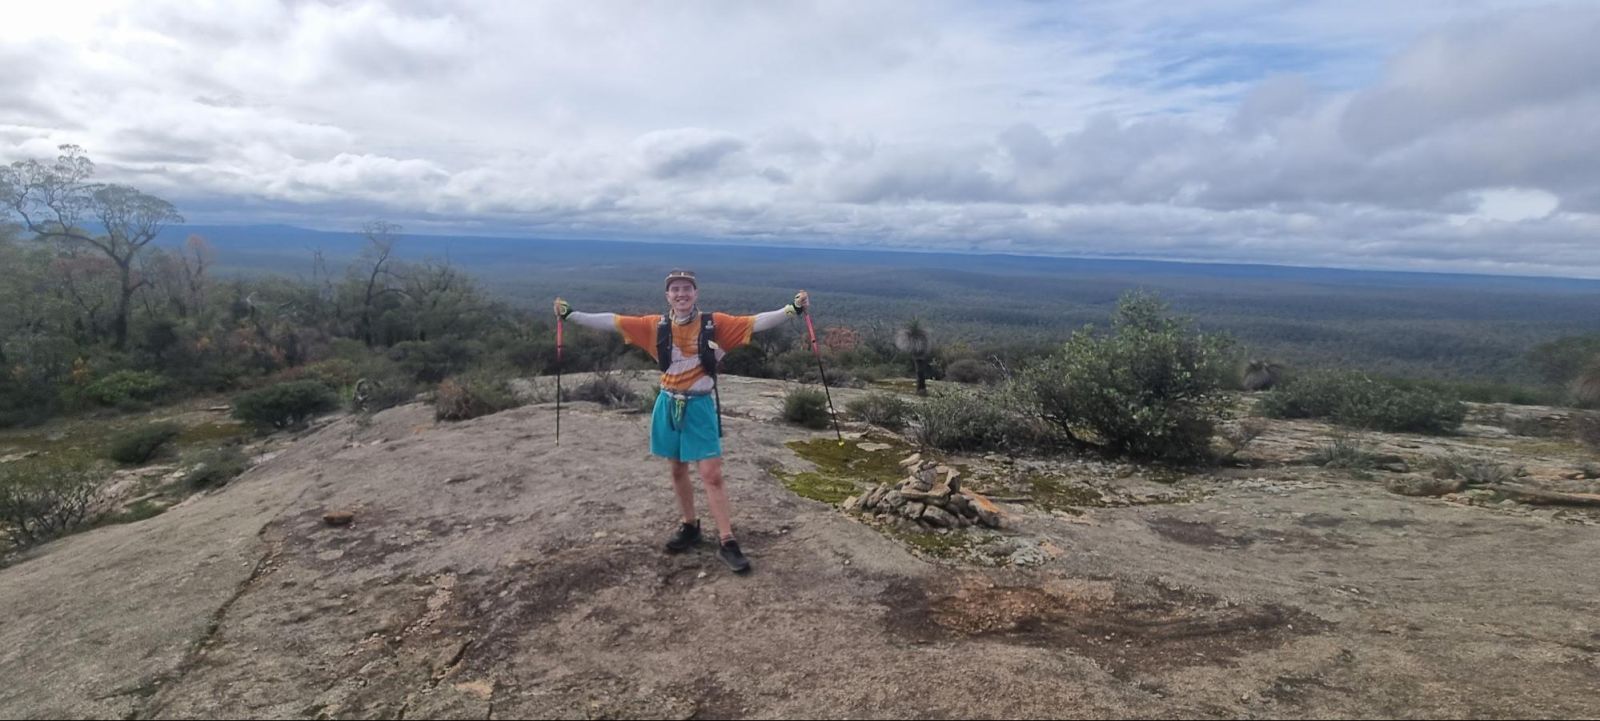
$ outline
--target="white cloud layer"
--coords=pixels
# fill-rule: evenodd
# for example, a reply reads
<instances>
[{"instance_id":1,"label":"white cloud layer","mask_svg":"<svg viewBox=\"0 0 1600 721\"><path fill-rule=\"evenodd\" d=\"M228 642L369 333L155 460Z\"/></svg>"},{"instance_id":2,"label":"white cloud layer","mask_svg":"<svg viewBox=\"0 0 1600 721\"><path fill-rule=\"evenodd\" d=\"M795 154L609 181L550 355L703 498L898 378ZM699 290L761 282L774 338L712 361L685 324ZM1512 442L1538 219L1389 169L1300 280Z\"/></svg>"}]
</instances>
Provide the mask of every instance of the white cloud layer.
<instances>
[{"instance_id":1,"label":"white cloud layer","mask_svg":"<svg viewBox=\"0 0 1600 721\"><path fill-rule=\"evenodd\" d=\"M140 0L136 2L14 4L0 35L0 161L52 157L59 142L84 145L105 176L173 199L194 222L266 220L345 228L377 215L422 228L561 236L734 239L1600 277L1600 41L1600 4L1303 2L1231 0L1189 5L1139 0L1061 4L956 3L915 1L755 3L295 2Z\"/></svg>"}]
</instances>

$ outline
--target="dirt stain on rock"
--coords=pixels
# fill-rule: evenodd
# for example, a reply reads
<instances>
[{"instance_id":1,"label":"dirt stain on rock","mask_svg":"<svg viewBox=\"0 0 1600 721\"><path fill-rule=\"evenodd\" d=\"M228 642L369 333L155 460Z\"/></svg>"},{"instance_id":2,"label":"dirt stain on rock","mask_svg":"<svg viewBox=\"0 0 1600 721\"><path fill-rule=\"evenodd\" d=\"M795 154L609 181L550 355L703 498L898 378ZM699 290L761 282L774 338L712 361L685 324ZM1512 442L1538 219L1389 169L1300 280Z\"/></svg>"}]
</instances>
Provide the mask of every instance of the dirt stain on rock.
<instances>
[{"instance_id":1,"label":"dirt stain on rock","mask_svg":"<svg viewBox=\"0 0 1600 721\"><path fill-rule=\"evenodd\" d=\"M892 582L879 599L889 608L884 620L891 634L919 643L959 640L982 640L1012 644L1067 649L1091 659L1114 676L1122 679L1184 667L1228 665L1245 654L1276 648L1297 636L1319 633L1330 627L1325 621L1299 610L1277 605L1240 605L1207 594L1150 584L1139 586L1108 580L1061 580L1025 585L1002 585L975 575L930 586L908 581Z\"/></svg>"}]
</instances>

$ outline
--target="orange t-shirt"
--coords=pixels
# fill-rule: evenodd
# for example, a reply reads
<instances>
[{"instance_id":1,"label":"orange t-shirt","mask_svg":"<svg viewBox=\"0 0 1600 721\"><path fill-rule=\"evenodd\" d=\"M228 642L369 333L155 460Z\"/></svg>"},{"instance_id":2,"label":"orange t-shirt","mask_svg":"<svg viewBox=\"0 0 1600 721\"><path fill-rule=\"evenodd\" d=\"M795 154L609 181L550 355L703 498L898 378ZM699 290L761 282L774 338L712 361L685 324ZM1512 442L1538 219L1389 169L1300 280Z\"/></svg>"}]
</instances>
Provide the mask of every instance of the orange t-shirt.
<instances>
[{"instance_id":1,"label":"orange t-shirt","mask_svg":"<svg viewBox=\"0 0 1600 721\"><path fill-rule=\"evenodd\" d=\"M714 383L701 366L699 355L700 314L691 323L670 323L673 336L671 366L661 377L661 388L676 392L711 392ZM719 360L728 352L748 343L754 331L755 316L734 316L718 312L712 314L715 327L713 341L718 348L716 355ZM632 316L617 315L614 322L627 343L644 349L653 359L657 359L656 330L662 315Z\"/></svg>"}]
</instances>

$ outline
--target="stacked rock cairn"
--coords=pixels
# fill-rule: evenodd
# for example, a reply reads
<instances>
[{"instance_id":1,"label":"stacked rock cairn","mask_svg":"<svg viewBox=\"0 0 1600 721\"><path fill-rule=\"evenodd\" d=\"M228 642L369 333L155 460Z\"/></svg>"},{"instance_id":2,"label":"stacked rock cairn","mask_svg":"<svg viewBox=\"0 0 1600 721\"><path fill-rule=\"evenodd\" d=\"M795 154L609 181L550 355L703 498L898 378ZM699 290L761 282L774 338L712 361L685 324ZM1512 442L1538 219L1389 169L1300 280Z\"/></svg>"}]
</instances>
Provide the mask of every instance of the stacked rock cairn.
<instances>
[{"instance_id":1,"label":"stacked rock cairn","mask_svg":"<svg viewBox=\"0 0 1600 721\"><path fill-rule=\"evenodd\" d=\"M885 483L862 495L848 498L842 506L845 511L871 516L885 522L898 518L906 519L929 529L956 529L976 525L992 528L1000 528L1000 517L989 503L962 491L959 472L953 468L922 460L920 454L914 454L900 463L908 472L908 477L896 483Z\"/></svg>"}]
</instances>

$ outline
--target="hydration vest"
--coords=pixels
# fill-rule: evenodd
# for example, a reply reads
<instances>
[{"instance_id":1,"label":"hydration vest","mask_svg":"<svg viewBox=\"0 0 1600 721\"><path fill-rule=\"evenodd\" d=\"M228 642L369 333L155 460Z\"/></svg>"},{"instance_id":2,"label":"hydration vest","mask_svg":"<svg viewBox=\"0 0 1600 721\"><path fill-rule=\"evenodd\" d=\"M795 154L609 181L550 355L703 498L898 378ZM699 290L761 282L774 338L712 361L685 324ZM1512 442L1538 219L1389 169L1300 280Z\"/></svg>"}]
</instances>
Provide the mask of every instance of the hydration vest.
<instances>
[{"instance_id":1,"label":"hydration vest","mask_svg":"<svg viewBox=\"0 0 1600 721\"><path fill-rule=\"evenodd\" d=\"M724 435L720 402L719 384L717 382L717 368L718 364L714 342L715 330L713 313L701 312L699 334L697 344L698 354L702 369L713 382L714 400L717 412L717 428L719 437ZM672 363L673 336L671 326L672 320L669 311L658 323L656 331L656 353L659 367L662 373L667 373Z\"/></svg>"},{"instance_id":2,"label":"hydration vest","mask_svg":"<svg viewBox=\"0 0 1600 721\"><path fill-rule=\"evenodd\" d=\"M700 315L700 326L697 346L701 366L705 373L715 381L718 363L716 357L714 341L715 330L713 314L703 311ZM671 327L672 321L670 315L663 315L656 328L656 353L660 370L664 373L668 372L672 363L672 351L673 337Z\"/></svg>"}]
</instances>

